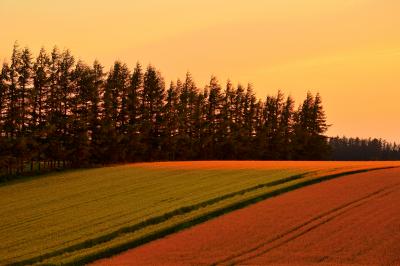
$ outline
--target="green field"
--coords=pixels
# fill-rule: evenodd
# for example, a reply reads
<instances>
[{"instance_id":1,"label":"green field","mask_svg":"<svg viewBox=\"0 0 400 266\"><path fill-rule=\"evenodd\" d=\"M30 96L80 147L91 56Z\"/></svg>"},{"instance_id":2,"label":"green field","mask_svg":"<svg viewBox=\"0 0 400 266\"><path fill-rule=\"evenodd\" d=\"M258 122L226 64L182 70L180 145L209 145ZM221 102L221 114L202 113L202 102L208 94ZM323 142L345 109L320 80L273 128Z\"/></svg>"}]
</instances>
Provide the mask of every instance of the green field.
<instances>
[{"instance_id":1,"label":"green field","mask_svg":"<svg viewBox=\"0 0 400 266\"><path fill-rule=\"evenodd\" d=\"M0 264L79 264L113 254L163 236L191 225L262 199L305 185L320 181L322 176L337 177L337 169L327 169L318 172L299 168L283 169L194 169L152 168L129 165L56 173L40 177L4 184L0 188Z\"/></svg>"}]
</instances>

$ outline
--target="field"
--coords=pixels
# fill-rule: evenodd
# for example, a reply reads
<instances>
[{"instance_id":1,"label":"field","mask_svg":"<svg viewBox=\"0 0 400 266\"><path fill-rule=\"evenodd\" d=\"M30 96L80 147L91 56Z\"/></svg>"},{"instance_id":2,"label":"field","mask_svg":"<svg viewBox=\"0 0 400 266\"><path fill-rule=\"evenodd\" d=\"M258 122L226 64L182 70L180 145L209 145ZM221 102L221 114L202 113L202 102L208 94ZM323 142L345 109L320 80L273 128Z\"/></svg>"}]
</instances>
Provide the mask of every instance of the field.
<instances>
[{"instance_id":1,"label":"field","mask_svg":"<svg viewBox=\"0 0 400 266\"><path fill-rule=\"evenodd\" d=\"M0 185L0 264L15 264L19 265L38 264L79 264L89 262L121 252L231 211L279 194L305 186L341 176L379 168L391 167L400 164L392 162L377 162L373 163L349 162L226 162L201 162L147 163L117 166L85 170L78 170L52 174L37 178L27 179Z\"/></svg>"},{"instance_id":2,"label":"field","mask_svg":"<svg viewBox=\"0 0 400 266\"><path fill-rule=\"evenodd\" d=\"M230 213L192 228L128 251L114 257L98 261L93 265L126 265L133 262L137 265L400 265L400 205L400 168L395 168L351 175L310 186L276 197Z\"/></svg>"}]
</instances>

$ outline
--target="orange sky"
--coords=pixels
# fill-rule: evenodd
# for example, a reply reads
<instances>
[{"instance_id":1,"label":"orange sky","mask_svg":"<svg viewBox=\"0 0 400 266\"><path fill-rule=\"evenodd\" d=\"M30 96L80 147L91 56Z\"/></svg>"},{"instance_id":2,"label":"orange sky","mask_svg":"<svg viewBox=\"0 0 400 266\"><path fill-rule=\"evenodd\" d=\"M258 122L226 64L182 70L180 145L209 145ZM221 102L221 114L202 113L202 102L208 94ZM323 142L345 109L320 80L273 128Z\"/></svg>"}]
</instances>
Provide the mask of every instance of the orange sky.
<instances>
[{"instance_id":1,"label":"orange sky","mask_svg":"<svg viewBox=\"0 0 400 266\"><path fill-rule=\"evenodd\" d=\"M259 98L280 89L299 100L303 98L308 90L321 93L331 127L329 135L370 136L382 137L392 141L400 142L400 1L396 0L278 0L223 1L219 0L186 1L182 0L144 0L140 1L122 0L70 0L66 1L42 0L0 0L0 61L9 57L14 41L18 40L21 46L29 46L36 55L41 46L51 49L56 44L59 48L70 48L75 56L89 62L97 58L108 68L116 58L125 61L132 69L137 59L144 64L151 63L157 66L168 80L183 76L188 69L202 87L213 73L224 83L228 77L234 82L252 82Z\"/></svg>"}]
</instances>

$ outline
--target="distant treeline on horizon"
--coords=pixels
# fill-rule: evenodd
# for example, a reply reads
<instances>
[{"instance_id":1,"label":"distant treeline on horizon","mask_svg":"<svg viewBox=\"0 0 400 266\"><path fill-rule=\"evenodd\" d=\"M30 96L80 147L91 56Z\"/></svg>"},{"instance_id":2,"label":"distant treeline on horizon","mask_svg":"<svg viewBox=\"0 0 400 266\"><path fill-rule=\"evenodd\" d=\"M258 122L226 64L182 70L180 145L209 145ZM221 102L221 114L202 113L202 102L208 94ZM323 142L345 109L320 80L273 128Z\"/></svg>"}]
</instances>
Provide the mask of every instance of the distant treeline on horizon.
<instances>
[{"instance_id":1,"label":"distant treeline on horizon","mask_svg":"<svg viewBox=\"0 0 400 266\"><path fill-rule=\"evenodd\" d=\"M363 139L358 138L336 137L332 137L334 138L329 138L329 142L331 150L330 158L334 160L356 161L373 160L400 160L400 145L395 143L391 143L384 140L375 138Z\"/></svg>"},{"instance_id":2,"label":"distant treeline on horizon","mask_svg":"<svg viewBox=\"0 0 400 266\"><path fill-rule=\"evenodd\" d=\"M199 88L187 72L185 79L170 83L167 87L161 74L155 67L150 65L144 70L138 62L132 72L123 62L116 61L109 72L105 72L102 65L96 61L91 67L80 61L76 62L69 50L60 51L55 47L49 55L43 48L34 60L28 48L20 49L16 43L9 64L4 62L0 75L0 175L13 175L28 171L40 171L44 168L78 167L123 162L173 160L247 160L316 160L331 159L331 145L335 155L344 142L329 140L325 135L328 127L320 96L307 93L305 100L296 108L292 97L286 97L279 91L273 96L267 96L263 101L256 98L251 86L234 85L228 81L223 87L214 76L205 88Z\"/></svg>"}]
</instances>

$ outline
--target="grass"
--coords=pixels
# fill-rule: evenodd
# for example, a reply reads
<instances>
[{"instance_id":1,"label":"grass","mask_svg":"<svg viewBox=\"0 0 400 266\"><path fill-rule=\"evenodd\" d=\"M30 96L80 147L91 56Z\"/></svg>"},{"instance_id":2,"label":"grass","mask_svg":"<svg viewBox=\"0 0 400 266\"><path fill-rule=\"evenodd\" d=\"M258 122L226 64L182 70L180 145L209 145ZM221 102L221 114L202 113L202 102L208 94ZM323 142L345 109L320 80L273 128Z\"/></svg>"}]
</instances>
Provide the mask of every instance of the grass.
<instances>
[{"instance_id":1,"label":"grass","mask_svg":"<svg viewBox=\"0 0 400 266\"><path fill-rule=\"evenodd\" d=\"M361 171L347 168L336 169L330 168L314 170L301 168L279 169L196 169L156 168L136 166L116 166L111 167L56 173L39 178L16 182L0 186L0 264L26 265L31 264L81 264L122 251L236 209L258 201L299 187L339 176L346 172Z\"/></svg>"}]
</instances>

